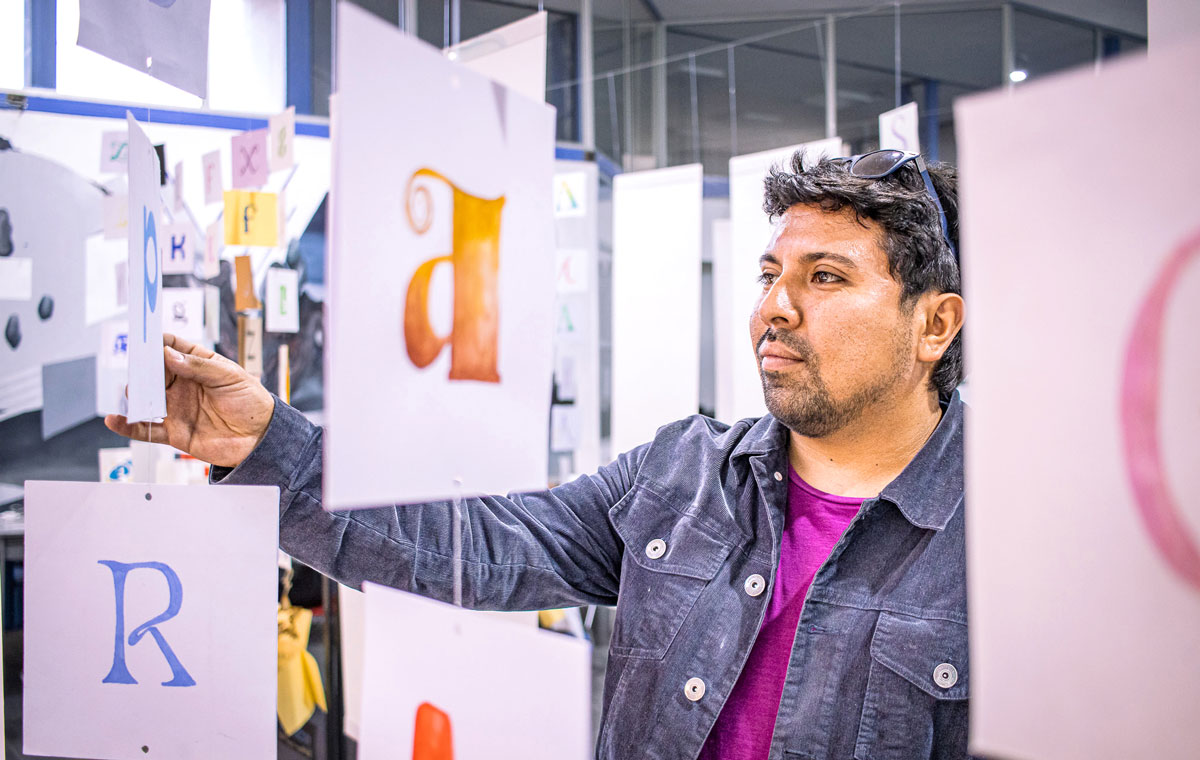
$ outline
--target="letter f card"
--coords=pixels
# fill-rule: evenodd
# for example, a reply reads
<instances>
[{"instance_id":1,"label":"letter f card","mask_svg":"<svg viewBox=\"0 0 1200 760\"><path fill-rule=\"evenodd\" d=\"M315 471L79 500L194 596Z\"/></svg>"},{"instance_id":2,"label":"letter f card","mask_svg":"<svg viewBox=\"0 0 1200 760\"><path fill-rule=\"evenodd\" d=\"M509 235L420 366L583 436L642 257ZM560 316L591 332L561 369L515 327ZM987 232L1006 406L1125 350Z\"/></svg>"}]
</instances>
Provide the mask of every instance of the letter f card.
<instances>
[{"instance_id":1,"label":"letter f card","mask_svg":"<svg viewBox=\"0 0 1200 760\"><path fill-rule=\"evenodd\" d=\"M275 757L276 747L278 488L254 486L194 486L30 481L26 483L24 733L24 754L111 759L167 757L175 758Z\"/></svg>"}]
</instances>

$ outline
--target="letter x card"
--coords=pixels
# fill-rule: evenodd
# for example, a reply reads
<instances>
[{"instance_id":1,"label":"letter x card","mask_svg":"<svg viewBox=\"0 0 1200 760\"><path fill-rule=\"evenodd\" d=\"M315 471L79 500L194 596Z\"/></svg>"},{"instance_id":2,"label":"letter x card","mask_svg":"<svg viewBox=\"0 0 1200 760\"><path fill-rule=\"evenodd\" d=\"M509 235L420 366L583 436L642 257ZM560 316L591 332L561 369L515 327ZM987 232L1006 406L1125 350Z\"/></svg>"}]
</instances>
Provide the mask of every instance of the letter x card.
<instances>
[{"instance_id":1,"label":"letter x card","mask_svg":"<svg viewBox=\"0 0 1200 760\"><path fill-rule=\"evenodd\" d=\"M276 745L278 488L260 486L208 486L28 481L25 487L25 549L24 754L103 759L275 757Z\"/></svg>"}]
</instances>

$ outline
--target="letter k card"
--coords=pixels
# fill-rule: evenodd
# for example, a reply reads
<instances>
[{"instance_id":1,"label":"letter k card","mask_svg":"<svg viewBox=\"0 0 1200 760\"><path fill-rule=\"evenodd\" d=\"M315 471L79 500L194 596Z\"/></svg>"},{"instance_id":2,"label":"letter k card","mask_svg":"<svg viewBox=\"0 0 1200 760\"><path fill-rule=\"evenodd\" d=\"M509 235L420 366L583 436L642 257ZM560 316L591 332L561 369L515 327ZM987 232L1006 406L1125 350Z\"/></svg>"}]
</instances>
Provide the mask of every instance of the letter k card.
<instances>
[{"instance_id":1,"label":"letter k card","mask_svg":"<svg viewBox=\"0 0 1200 760\"><path fill-rule=\"evenodd\" d=\"M24 733L24 754L116 760L151 757L188 758L274 757L276 750L278 488L257 486L208 486L30 481L26 482Z\"/></svg>"}]
</instances>

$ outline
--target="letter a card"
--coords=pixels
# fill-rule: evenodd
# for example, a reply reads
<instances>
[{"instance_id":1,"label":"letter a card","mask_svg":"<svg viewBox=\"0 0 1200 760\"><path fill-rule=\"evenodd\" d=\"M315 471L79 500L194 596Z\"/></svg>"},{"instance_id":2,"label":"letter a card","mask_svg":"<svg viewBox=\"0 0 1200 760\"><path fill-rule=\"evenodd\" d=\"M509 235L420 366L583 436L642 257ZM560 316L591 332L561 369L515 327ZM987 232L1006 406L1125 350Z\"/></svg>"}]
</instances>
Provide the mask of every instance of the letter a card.
<instances>
[{"instance_id":1,"label":"letter a card","mask_svg":"<svg viewBox=\"0 0 1200 760\"><path fill-rule=\"evenodd\" d=\"M553 346L554 262L553 172L554 110L443 57L442 53L351 5L343 5L339 19L339 96L333 115L330 284L326 377L329 427L325 453L325 505L331 508L365 507L385 503L413 503L453 495L458 479L464 492L502 492L545 487ZM405 123L405 140L397 142L392 131L396 123ZM388 88L371 86L382 77Z\"/></svg>"},{"instance_id":2,"label":"letter a card","mask_svg":"<svg viewBox=\"0 0 1200 760\"><path fill-rule=\"evenodd\" d=\"M104 759L275 757L276 747L278 488L254 486L208 486L28 481L25 488L25 569L24 754Z\"/></svg>"}]
</instances>

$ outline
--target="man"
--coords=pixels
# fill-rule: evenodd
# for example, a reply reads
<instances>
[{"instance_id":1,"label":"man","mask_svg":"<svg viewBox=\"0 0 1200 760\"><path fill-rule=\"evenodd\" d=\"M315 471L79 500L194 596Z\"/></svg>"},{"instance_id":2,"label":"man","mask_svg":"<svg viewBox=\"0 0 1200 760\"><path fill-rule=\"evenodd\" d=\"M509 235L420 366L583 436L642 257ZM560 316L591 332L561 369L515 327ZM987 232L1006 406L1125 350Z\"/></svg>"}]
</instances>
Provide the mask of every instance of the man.
<instances>
[{"instance_id":1,"label":"man","mask_svg":"<svg viewBox=\"0 0 1200 760\"><path fill-rule=\"evenodd\" d=\"M766 179L766 210L776 220L774 234L761 260L761 297L749 323L770 415L729 426L698 416L663 426L653 441L622 455L597 473L544 492L469 500L462 544L464 606L494 609L536 609L588 604L617 604L597 756L607 758L919 758L966 756L968 677L962 472L962 405L954 389L960 379L963 306L952 239L957 219L953 170L926 168L915 156L887 151L853 159L823 160L805 171L800 156ZM445 600L452 594L451 509L444 503L333 513L321 509L321 430L272 396L231 361L167 337L168 418L154 436L214 464L213 481L281 487L280 543L290 554L350 586L371 581ZM146 439L146 428L109 416L114 431Z\"/></svg>"}]
</instances>

